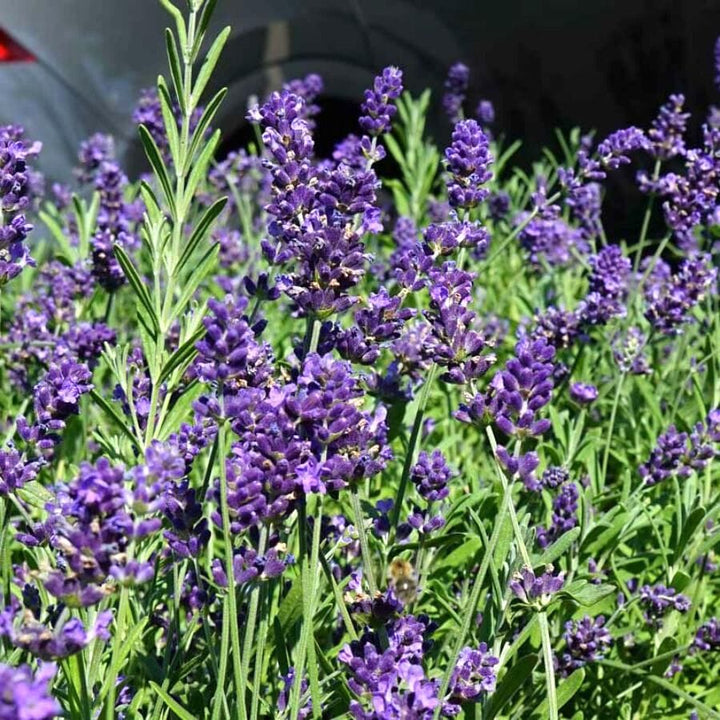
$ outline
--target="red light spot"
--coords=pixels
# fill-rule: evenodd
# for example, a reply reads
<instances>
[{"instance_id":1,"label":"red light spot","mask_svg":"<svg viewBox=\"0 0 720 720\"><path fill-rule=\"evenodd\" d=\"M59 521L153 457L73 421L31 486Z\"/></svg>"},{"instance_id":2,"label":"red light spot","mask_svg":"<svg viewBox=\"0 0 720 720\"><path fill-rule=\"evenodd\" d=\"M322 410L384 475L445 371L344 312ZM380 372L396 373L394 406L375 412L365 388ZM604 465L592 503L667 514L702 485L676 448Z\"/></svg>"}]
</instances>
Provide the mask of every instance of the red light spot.
<instances>
[{"instance_id":1,"label":"red light spot","mask_svg":"<svg viewBox=\"0 0 720 720\"><path fill-rule=\"evenodd\" d=\"M17 62L33 62L36 60L35 56L15 40L4 30L0 29L0 63Z\"/></svg>"}]
</instances>

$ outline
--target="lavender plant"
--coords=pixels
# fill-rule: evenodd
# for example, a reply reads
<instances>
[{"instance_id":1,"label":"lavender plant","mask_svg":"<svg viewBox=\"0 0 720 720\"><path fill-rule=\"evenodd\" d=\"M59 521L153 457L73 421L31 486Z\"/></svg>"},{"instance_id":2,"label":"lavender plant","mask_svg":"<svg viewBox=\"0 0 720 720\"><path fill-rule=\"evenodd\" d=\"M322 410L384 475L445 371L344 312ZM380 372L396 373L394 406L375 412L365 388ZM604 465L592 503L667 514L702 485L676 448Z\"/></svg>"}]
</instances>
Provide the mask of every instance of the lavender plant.
<instances>
[{"instance_id":1,"label":"lavender plant","mask_svg":"<svg viewBox=\"0 0 720 720\"><path fill-rule=\"evenodd\" d=\"M674 93L645 130L626 127L599 142L575 130L527 173L510 165L518 143L507 144L489 100L466 113L473 78L461 62L450 68L442 104L451 124L437 144L425 131L432 96L404 93L401 68L381 68L359 102L357 130L320 158L313 138L323 84L317 74L291 81L247 109L258 142L219 157L220 131L212 128L226 91L205 96L230 30L208 37L215 0L188 0L186 12L163 0L172 22L165 36L169 73L143 94L133 114L151 174L128 178L110 137L97 133L81 145L73 178L44 195L38 175L42 149L17 127L0 128L0 407L0 719L351 718L374 720L461 718L720 718L717 547L720 377L716 238L720 235L716 112L712 109L695 148L683 96ZM610 237L602 222L609 174L630 171L648 202L634 238Z\"/></svg>"}]
</instances>

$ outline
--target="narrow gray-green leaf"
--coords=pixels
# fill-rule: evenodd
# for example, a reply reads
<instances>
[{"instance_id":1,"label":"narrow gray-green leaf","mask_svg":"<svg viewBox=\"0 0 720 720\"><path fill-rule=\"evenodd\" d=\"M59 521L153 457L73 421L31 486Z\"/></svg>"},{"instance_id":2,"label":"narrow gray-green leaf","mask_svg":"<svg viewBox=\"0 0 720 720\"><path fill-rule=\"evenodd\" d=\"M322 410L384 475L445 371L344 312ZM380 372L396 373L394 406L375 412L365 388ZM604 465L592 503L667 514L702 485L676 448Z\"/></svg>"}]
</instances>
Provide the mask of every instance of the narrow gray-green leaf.
<instances>
[{"instance_id":1,"label":"narrow gray-green leaf","mask_svg":"<svg viewBox=\"0 0 720 720\"><path fill-rule=\"evenodd\" d=\"M217 200L207 209L194 229L188 242L183 249L180 258L174 271L174 275L177 277L192 257L196 249L207 234L216 219L220 215L226 204L228 198L224 197Z\"/></svg>"},{"instance_id":2,"label":"narrow gray-green leaf","mask_svg":"<svg viewBox=\"0 0 720 720\"><path fill-rule=\"evenodd\" d=\"M215 265L217 255L219 251L219 244L213 244L205 253L200 260L190 276L186 281L181 295L175 306L173 313L174 317L181 316L196 290L209 272Z\"/></svg>"},{"instance_id":3,"label":"narrow gray-green leaf","mask_svg":"<svg viewBox=\"0 0 720 720\"><path fill-rule=\"evenodd\" d=\"M231 32L231 28L227 26L218 35L208 51L193 88L192 93L192 102L193 106L197 106L208 82L216 65L223 48Z\"/></svg>"},{"instance_id":4,"label":"narrow gray-green leaf","mask_svg":"<svg viewBox=\"0 0 720 720\"><path fill-rule=\"evenodd\" d=\"M165 80L161 74L157 81L158 92L166 135L167 137L172 158L176 168L179 166L180 159L179 154L180 146L180 142L177 123L172 107L172 100Z\"/></svg>"},{"instance_id":5,"label":"narrow gray-green leaf","mask_svg":"<svg viewBox=\"0 0 720 720\"><path fill-rule=\"evenodd\" d=\"M185 189L185 193L181 202L184 211L186 214L196 190L200 182L206 175L210 163L220 142L221 134L219 128L213 134L205 146L200 153L190 173Z\"/></svg>"},{"instance_id":6,"label":"narrow gray-green leaf","mask_svg":"<svg viewBox=\"0 0 720 720\"><path fill-rule=\"evenodd\" d=\"M162 369L157 382L162 383L169 378L174 371L183 365L187 366L192 360L196 353L195 345L200 338L205 334L205 327L199 329L179 347L170 357Z\"/></svg>"},{"instance_id":7,"label":"narrow gray-green leaf","mask_svg":"<svg viewBox=\"0 0 720 720\"><path fill-rule=\"evenodd\" d=\"M120 245L116 244L113 249L116 258L136 295L148 312L154 324L159 328L158 318L155 314L147 288L138 274L131 260L125 251Z\"/></svg>"},{"instance_id":8,"label":"narrow gray-green leaf","mask_svg":"<svg viewBox=\"0 0 720 720\"><path fill-rule=\"evenodd\" d=\"M675 564L680 560L691 537L703 521L707 513L705 508L701 506L696 508L690 513L685 522L682 529L679 540L675 546L671 562L671 564Z\"/></svg>"},{"instance_id":9,"label":"narrow gray-green leaf","mask_svg":"<svg viewBox=\"0 0 720 720\"><path fill-rule=\"evenodd\" d=\"M166 29L165 35L166 45L169 67L177 100L183 116L187 114L185 100L183 78L183 73L175 37L169 29Z\"/></svg>"},{"instance_id":10,"label":"narrow gray-green leaf","mask_svg":"<svg viewBox=\"0 0 720 720\"><path fill-rule=\"evenodd\" d=\"M537 557L533 557L533 565L535 567L552 563L563 555L577 539L580 535L581 529L578 526L565 533L546 549L542 554Z\"/></svg>"},{"instance_id":11,"label":"narrow gray-green leaf","mask_svg":"<svg viewBox=\"0 0 720 720\"><path fill-rule=\"evenodd\" d=\"M567 704L581 687L585 677L585 671L583 667L574 672L567 678L561 682L557 688L557 694L558 710ZM548 701L547 697L535 711L534 715L542 720L546 720L548 716Z\"/></svg>"},{"instance_id":12,"label":"narrow gray-green leaf","mask_svg":"<svg viewBox=\"0 0 720 720\"><path fill-rule=\"evenodd\" d=\"M136 449L141 450L138 440L127 426L124 419L120 416L116 409L101 395L96 390L90 390L90 396L100 409L113 420L126 437L132 442Z\"/></svg>"},{"instance_id":13,"label":"narrow gray-green leaf","mask_svg":"<svg viewBox=\"0 0 720 720\"><path fill-rule=\"evenodd\" d=\"M583 580L574 582L562 589L561 593L569 597L578 604L582 606L591 606L602 600L602 599L615 592L615 586L608 584L602 584L596 585Z\"/></svg>"},{"instance_id":14,"label":"narrow gray-green leaf","mask_svg":"<svg viewBox=\"0 0 720 720\"><path fill-rule=\"evenodd\" d=\"M153 689L161 698L168 708L180 718L180 720L198 720L173 698L163 688L153 681L150 681L150 685Z\"/></svg>"},{"instance_id":15,"label":"narrow gray-green leaf","mask_svg":"<svg viewBox=\"0 0 720 720\"><path fill-rule=\"evenodd\" d=\"M180 10L169 0L160 0L161 3L174 18L181 46L184 47L187 43L187 32L184 18Z\"/></svg>"},{"instance_id":16,"label":"narrow gray-green leaf","mask_svg":"<svg viewBox=\"0 0 720 720\"><path fill-rule=\"evenodd\" d=\"M65 235L59 222L48 213L44 211L40 211L39 216L50 232L60 247L60 250L64 258L70 263L75 263L75 252Z\"/></svg>"},{"instance_id":17,"label":"narrow gray-green leaf","mask_svg":"<svg viewBox=\"0 0 720 720\"><path fill-rule=\"evenodd\" d=\"M156 143L148 130L144 125L140 125L138 129L144 149L153 170L160 184L173 217L176 217L176 211L173 188L172 187L169 174Z\"/></svg>"},{"instance_id":18,"label":"narrow gray-green leaf","mask_svg":"<svg viewBox=\"0 0 720 720\"><path fill-rule=\"evenodd\" d=\"M221 88L213 97L204 110L193 133L190 143L190 149L186 158L186 163L191 163L198 151L200 143L202 142L209 127L215 115L227 93L227 88Z\"/></svg>"},{"instance_id":19,"label":"narrow gray-green leaf","mask_svg":"<svg viewBox=\"0 0 720 720\"><path fill-rule=\"evenodd\" d=\"M203 7L197 27L196 40L193 48L192 55L193 62L196 59L203 39L214 11L217 1L218 0L208 0Z\"/></svg>"}]
</instances>

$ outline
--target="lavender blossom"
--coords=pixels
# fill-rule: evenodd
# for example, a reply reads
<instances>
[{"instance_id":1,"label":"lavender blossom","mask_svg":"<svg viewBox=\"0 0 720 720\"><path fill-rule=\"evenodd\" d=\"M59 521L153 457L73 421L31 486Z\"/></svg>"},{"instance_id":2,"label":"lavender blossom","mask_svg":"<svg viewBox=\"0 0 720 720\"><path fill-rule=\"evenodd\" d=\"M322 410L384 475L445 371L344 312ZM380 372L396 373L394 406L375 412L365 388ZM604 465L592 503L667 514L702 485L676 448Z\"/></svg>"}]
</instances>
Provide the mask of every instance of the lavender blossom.
<instances>
[{"instance_id":1,"label":"lavender blossom","mask_svg":"<svg viewBox=\"0 0 720 720\"><path fill-rule=\"evenodd\" d=\"M652 281L647 283L644 291L646 306L645 316L655 329L665 335L673 336L681 333L683 325L691 321L691 311L702 301L709 290L715 286L717 271L712 265L710 256L699 254L685 259L677 273L664 280Z\"/></svg>"},{"instance_id":2,"label":"lavender blossom","mask_svg":"<svg viewBox=\"0 0 720 720\"><path fill-rule=\"evenodd\" d=\"M575 670L585 665L602 659L607 651L611 648L613 641L610 634L604 625L606 619L601 615L595 618L585 616L582 620L568 621L565 625L564 637L566 645L566 650L559 658L559 666L563 675L569 675Z\"/></svg>"},{"instance_id":3,"label":"lavender blossom","mask_svg":"<svg viewBox=\"0 0 720 720\"><path fill-rule=\"evenodd\" d=\"M12 126L0 127L0 287L18 275L24 267L35 265L24 242L32 227L26 220L24 213L30 202L30 179L27 159L37 155L41 146L37 143L28 147L22 139L23 130Z\"/></svg>"},{"instance_id":4,"label":"lavender blossom","mask_svg":"<svg viewBox=\"0 0 720 720\"><path fill-rule=\"evenodd\" d=\"M469 209L476 206L486 198L489 192L484 186L492 176L489 167L492 162L492 156L490 155L488 138L474 119L460 121L455 125L452 135L452 142L445 152L445 165L449 175L448 186L448 196L451 207Z\"/></svg>"},{"instance_id":5,"label":"lavender blossom","mask_svg":"<svg viewBox=\"0 0 720 720\"><path fill-rule=\"evenodd\" d=\"M444 84L445 92L443 96L442 103L444 109L451 122L456 123L462 118L463 111L462 107L465 99L469 81L469 69L465 64L458 62L451 66L449 70Z\"/></svg>"},{"instance_id":6,"label":"lavender blossom","mask_svg":"<svg viewBox=\"0 0 720 720\"><path fill-rule=\"evenodd\" d=\"M410 477L422 497L428 502L432 502L444 499L449 495L449 483L454 473L448 466L442 452L438 450L434 450L431 455L424 451L419 454L418 461L411 470Z\"/></svg>"},{"instance_id":7,"label":"lavender blossom","mask_svg":"<svg viewBox=\"0 0 720 720\"><path fill-rule=\"evenodd\" d=\"M647 133L650 144L649 149L652 156L659 160L667 160L676 156L685 154L685 145L684 136L690 114L682 112L685 101L684 94L674 94L669 97L668 102L661 106L658 117L653 121L651 129Z\"/></svg>"},{"instance_id":8,"label":"lavender blossom","mask_svg":"<svg viewBox=\"0 0 720 720\"><path fill-rule=\"evenodd\" d=\"M578 508L579 492L576 484L571 482L563 485L553 503L552 523L549 528L539 527L537 534L538 545L544 549L552 542L571 529L577 526L578 522L577 512Z\"/></svg>"},{"instance_id":9,"label":"lavender blossom","mask_svg":"<svg viewBox=\"0 0 720 720\"><path fill-rule=\"evenodd\" d=\"M481 99L478 104L476 110L476 116L482 125L485 126L492 124L495 119L495 109L493 103L489 100L485 99Z\"/></svg>"},{"instance_id":10,"label":"lavender blossom","mask_svg":"<svg viewBox=\"0 0 720 720\"><path fill-rule=\"evenodd\" d=\"M364 131L374 137L390 131L392 119L397 111L393 101L399 97L403 90L402 79L402 71L396 67L390 66L384 69L381 74L375 78L372 88L365 91L365 97L361 107L362 113L359 122Z\"/></svg>"},{"instance_id":11,"label":"lavender blossom","mask_svg":"<svg viewBox=\"0 0 720 720\"><path fill-rule=\"evenodd\" d=\"M78 155L78 166L74 171L76 177L81 184L89 183L93 181L99 169L104 162L108 162L113 160L115 155L114 142L112 136L100 133L96 133L81 143Z\"/></svg>"},{"instance_id":12,"label":"lavender blossom","mask_svg":"<svg viewBox=\"0 0 720 720\"><path fill-rule=\"evenodd\" d=\"M580 405L588 405L594 402L598 396L598 390L594 385L580 382L577 382L570 385L570 396L573 401Z\"/></svg>"},{"instance_id":13,"label":"lavender blossom","mask_svg":"<svg viewBox=\"0 0 720 720\"><path fill-rule=\"evenodd\" d=\"M431 334L423 351L427 358L432 360L446 370L440 377L446 382L461 384L483 375L494 361L494 356L484 353L486 346L485 340L482 334L473 329L475 315L468 307L472 298L471 293L473 275L457 268L453 262L447 262L440 268L432 268L429 273L430 308L423 313L430 326Z\"/></svg>"},{"instance_id":14,"label":"lavender blossom","mask_svg":"<svg viewBox=\"0 0 720 720\"><path fill-rule=\"evenodd\" d=\"M0 664L0 716L0 720L50 720L61 716L62 710L59 704L51 695L51 684L57 668L50 664L42 664L36 672L26 665L16 667Z\"/></svg>"},{"instance_id":15,"label":"lavender blossom","mask_svg":"<svg viewBox=\"0 0 720 720\"><path fill-rule=\"evenodd\" d=\"M707 652L720 650L720 623L716 617L712 617L707 622L703 623L697 631L694 639L692 645L693 650Z\"/></svg>"},{"instance_id":16,"label":"lavender blossom","mask_svg":"<svg viewBox=\"0 0 720 720\"><path fill-rule=\"evenodd\" d=\"M536 576L532 568L526 567L514 574L513 579L509 582L509 586L514 595L523 603L543 608L551 602L552 596L561 590L564 584L564 572L554 575L552 566L548 565L542 575Z\"/></svg>"},{"instance_id":17,"label":"lavender blossom","mask_svg":"<svg viewBox=\"0 0 720 720\"><path fill-rule=\"evenodd\" d=\"M656 629L662 628L662 618L673 610L683 613L687 613L691 605L689 598L673 589L660 584L654 586L646 585L642 586L639 593L640 603L645 609L644 616L648 625Z\"/></svg>"},{"instance_id":18,"label":"lavender blossom","mask_svg":"<svg viewBox=\"0 0 720 720\"><path fill-rule=\"evenodd\" d=\"M495 690L496 676L495 666L499 664L499 659L490 654L486 643L481 643L477 649L467 647L462 649L452 675L450 683L450 693L451 703L471 701L478 699L483 694L491 693Z\"/></svg>"}]
</instances>

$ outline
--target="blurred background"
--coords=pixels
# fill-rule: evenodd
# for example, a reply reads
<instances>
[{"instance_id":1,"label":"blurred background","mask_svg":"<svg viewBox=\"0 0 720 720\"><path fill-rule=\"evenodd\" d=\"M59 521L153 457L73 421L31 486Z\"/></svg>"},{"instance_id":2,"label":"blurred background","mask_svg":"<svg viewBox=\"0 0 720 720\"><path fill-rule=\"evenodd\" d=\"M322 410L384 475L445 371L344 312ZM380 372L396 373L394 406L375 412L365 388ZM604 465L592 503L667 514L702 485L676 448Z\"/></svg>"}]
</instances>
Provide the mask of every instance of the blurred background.
<instances>
[{"instance_id":1,"label":"blurred background","mask_svg":"<svg viewBox=\"0 0 720 720\"><path fill-rule=\"evenodd\" d=\"M471 68L469 109L483 97L495 103L495 133L524 140L518 159L523 164L539 156L542 145L554 144L554 128L596 128L602 134L633 123L645 128L670 92L684 92L693 115L695 135L709 103L720 103L720 93L713 84L713 44L720 29L720 3L707 0L512 0L505 2L460 0L218 0L215 28L230 24L234 30L220 63L216 84L231 88L220 118L227 151L251 136L244 118L248 97L279 87L283 81L312 72L322 74L325 85L317 131L318 151L325 152L355 127L357 102L375 72L390 63L404 68L407 87L416 93L429 85L436 99L429 129L440 144L448 138L450 127L439 105L447 67L460 59ZM80 141L96 131L113 132L131 173L141 160L131 114L142 88L153 85L157 74L166 71L163 31L169 19L157 0L0 0L0 122L24 124L29 136L45 143L39 166L53 179L67 177Z\"/></svg>"}]
</instances>

